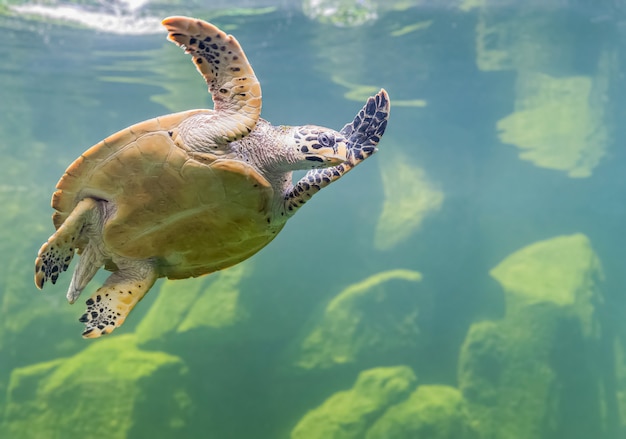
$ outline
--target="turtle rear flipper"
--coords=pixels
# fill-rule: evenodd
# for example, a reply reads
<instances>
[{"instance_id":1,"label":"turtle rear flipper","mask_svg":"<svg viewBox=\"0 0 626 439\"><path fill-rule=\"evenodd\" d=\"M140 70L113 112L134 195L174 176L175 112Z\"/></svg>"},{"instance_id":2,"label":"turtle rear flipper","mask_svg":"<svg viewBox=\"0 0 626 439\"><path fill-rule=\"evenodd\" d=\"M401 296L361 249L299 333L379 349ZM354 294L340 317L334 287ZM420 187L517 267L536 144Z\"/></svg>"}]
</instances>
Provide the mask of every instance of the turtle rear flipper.
<instances>
[{"instance_id":1,"label":"turtle rear flipper","mask_svg":"<svg viewBox=\"0 0 626 439\"><path fill-rule=\"evenodd\" d=\"M80 201L76 206L72 212L54 234L44 243L39 252L35 262L35 273L34 280L37 287L41 290L46 282L50 281L55 284L60 274L67 269L75 253L76 248L76 244L79 240L81 232L86 224L92 216L97 203L94 199L87 198Z\"/></svg>"},{"instance_id":2,"label":"turtle rear flipper","mask_svg":"<svg viewBox=\"0 0 626 439\"><path fill-rule=\"evenodd\" d=\"M120 266L120 270L111 274L105 282L86 302L88 311L78 320L85 324L85 330L81 335L85 338L96 338L110 333L117 327L121 326L134 307L145 295L155 282L158 276L152 261L129 261L128 265Z\"/></svg>"}]
</instances>

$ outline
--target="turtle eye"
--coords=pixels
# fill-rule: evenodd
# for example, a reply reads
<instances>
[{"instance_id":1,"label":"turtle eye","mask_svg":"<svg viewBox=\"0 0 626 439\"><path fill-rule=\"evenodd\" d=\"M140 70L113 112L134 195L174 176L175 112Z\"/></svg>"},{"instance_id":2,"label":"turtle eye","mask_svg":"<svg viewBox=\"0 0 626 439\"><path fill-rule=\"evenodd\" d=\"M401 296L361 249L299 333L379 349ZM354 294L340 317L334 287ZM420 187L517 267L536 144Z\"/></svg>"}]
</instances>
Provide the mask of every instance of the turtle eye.
<instances>
[{"instance_id":1,"label":"turtle eye","mask_svg":"<svg viewBox=\"0 0 626 439\"><path fill-rule=\"evenodd\" d=\"M318 141L321 146L326 147L330 147L334 145L335 141L334 136L330 135L326 133L320 133L318 136Z\"/></svg>"}]
</instances>

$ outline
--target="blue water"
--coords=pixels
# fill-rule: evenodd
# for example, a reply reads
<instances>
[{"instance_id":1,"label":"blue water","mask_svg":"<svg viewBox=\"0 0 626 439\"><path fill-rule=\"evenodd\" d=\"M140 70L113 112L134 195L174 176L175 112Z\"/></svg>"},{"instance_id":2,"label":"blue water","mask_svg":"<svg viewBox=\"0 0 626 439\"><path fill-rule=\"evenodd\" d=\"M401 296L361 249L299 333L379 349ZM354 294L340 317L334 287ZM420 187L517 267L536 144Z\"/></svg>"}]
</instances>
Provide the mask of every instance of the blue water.
<instances>
[{"instance_id":1,"label":"blue water","mask_svg":"<svg viewBox=\"0 0 626 439\"><path fill-rule=\"evenodd\" d=\"M626 234L626 154L623 149L625 10L621 1L474 2L333 2L348 9L323 13L310 2L194 2L182 7L148 3L135 10L127 3L85 5L58 16L68 2L40 10L0 6L4 43L0 48L0 248L0 438L363 438L616 439L626 437ZM378 153L309 201L270 245L240 266L199 279L159 282L113 335L94 341L80 338L84 301L107 277L100 272L74 306L64 300L70 274L39 292L32 281L33 262L39 248L52 232L50 197L65 168L88 147L130 124L175 111L212 106L205 84L182 51L167 41L157 22L176 13L207 19L238 38L263 86L263 117L277 125L317 124L338 129L351 120L368 97L384 87L391 97L392 113Z\"/></svg>"}]
</instances>

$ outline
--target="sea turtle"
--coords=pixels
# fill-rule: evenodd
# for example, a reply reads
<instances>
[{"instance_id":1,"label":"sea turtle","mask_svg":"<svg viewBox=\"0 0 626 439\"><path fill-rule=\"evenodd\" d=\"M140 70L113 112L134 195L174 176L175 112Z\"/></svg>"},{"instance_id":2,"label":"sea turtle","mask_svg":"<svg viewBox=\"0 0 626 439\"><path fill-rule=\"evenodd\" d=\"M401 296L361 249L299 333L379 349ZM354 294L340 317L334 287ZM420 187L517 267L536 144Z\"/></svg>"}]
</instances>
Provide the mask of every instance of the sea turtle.
<instances>
[{"instance_id":1,"label":"sea turtle","mask_svg":"<svg viewBox=\"0 0 626 439\"><path fill-rule=\"evenodd\" d=\"M215 110L199 109L167 115L139 123L116 133L90 148L71 164L58 183L52 197L53 221L56 231L41 248L35 263L35 284L41 289L48 280L54 284L61 273L68 269L75 252L81 254L67 293L68 302L73 303L101 266L113 273L87 301L87 311L79 320L85 324L84 337L91 338L107 334L123 323L129 313L160 277L179 279L203 275L234 265L252 256L271 241L295 212L318 191L339 178L373 153L386 128L390 103L385 89L369 99L353 121L339 131L317 126L274 126L260 118L261 87L237 40L211 24L194 18L175 16L162 21L169 33L168 38L185 49L208 84ZM296 184L291 183L293 170L310 170Z\"/></svg>"}]
</instances>

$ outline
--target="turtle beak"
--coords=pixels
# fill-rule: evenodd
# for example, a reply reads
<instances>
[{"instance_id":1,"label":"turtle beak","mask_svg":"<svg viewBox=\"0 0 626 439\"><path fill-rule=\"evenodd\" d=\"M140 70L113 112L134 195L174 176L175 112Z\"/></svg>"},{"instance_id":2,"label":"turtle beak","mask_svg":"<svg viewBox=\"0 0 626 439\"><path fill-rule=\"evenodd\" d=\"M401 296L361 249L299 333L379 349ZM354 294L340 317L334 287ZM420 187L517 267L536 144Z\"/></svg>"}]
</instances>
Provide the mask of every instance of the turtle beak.
<instances>
[{"instance_id":1,"label":"turtle beak","mask_svg":"<svg viewBox=\"0 0 626 439\"><path fill-rule=\"evenodd\" d=\"M344 162L348 160L348 149L346 140L337 139L333 147L324 148L326 151L323 152L319 150L317 152L323 154L325 164L329 166L334 166Z\"/></svg>"},{"instance_id":2,"label":"turtle beak","mask_svg":"<svg viewBox=\"0 0 626 439\"><path fill-rule=\"evenodd\" d=\"M348 153L349 149L347 140L342 137L344 136L337 136L333 144L328 146L322 146L318 144L313 148L309 150L307 155L306 153L306 160L319 163L318 167L328 167L340 164L348 160Z\"/></svg>"}]
</instances>

